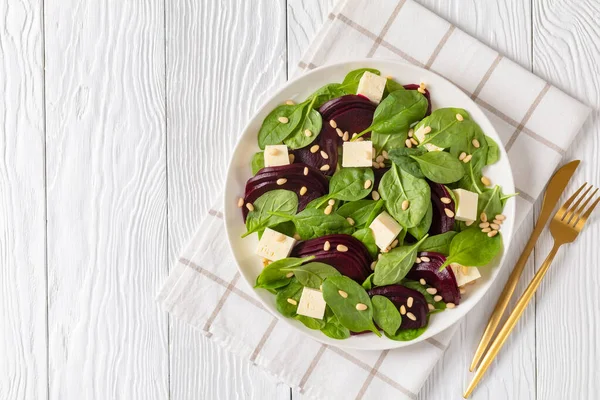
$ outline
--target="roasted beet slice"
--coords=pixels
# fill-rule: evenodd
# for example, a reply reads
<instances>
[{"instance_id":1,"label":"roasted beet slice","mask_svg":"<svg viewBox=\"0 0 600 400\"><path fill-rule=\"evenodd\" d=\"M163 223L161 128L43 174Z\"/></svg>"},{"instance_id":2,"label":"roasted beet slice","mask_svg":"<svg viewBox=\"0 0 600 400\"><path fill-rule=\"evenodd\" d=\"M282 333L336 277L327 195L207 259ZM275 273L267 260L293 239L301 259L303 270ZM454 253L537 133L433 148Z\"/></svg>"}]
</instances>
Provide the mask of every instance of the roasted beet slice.
<instances>
[{"instance_id":1,"label":"roasted beet slice","mask_svg":"<svg viewBox=\"0 0 600 400\"><path fill-rule=\"evenodd\" d=\"M337 269L342 274L351 278L361 284L371 274L370 265L372 260L365 246L358 240L350 235L338 234L334 234L300 242L296 245L292 251L291 256L315 256L314 261L323 262L332 266ZM341 252L336 249L338 245L343 245L349 250ZM327 241L331 244L329 250L324 250L324 246Z\"/></svg>"},{"instance_id":2,"label":"roasted beet slice","mask_svg":"<svg viewBox=\"0 0 600 400\"><path fill-rule=\"evenodd\" d=\"M367 292L371 296L380 295L386 297L392 301L396 307L400 309L403 305L407 314L403 315L400 329L413 329L420 328L426 325L427 323L428 306L425 297L419 292L415 290L407 288L398 284L391 285L374 288ZM409 308L407 301L409 297L412 297L412 304ZM413 320L406 315L410 312L417 319Z\"/></svg>"},{"instance_id":3,"label":"roasted beet slice","mask_svg":"<svg viewBox=\"0 0 600 400\"><path fill-rule=\"evenodd\" d=\"M319 110L323 119L323 125L319 136L313 143L303 148L292 151L295 157L296 162L304 163L310 165L319 170L326 165L330 167L326 170L320 173L330 176L334 173L337 165L338 157L338 147L342 145L343 141L337 132L336 128L331 127L330 122L331 118L335 120L337 128L344 132L348 131L350 135L356 132L360 132L371 125L376 106L367 99L360 96L352 95L347 95L332 100L324 104ZM311 152L310 150L315 145L319 145L319 151ZM324 151L328 154L328 159L323 158L320 151ZM369 137L368 133L365 138Z\"/></svg>"},{"instance_id":4,"label":"roasted beet slice","mask_svg":"<svg viewBox=\"0 0 600 400\"><path fill-rule=\"evenodd\" d=\"M253 177L246 182L244 203L252 203L262 195L271 190L282 189L294 191L298 196L299 202L298 211L303 210L310 201L322 196L328 192L328 182L318 170L304 164L295 163L295 164L273 167L267 167L262 169ZM245 222L248 211L246 207L242 207L242 213ZM282 185L277 184L277 179L284 178L288 180ZM304 185L308 190L304 195L300 196L300 190ZM304 175L305 168L307 168L307 175Z\"/></svg>"},{"instance_id":5,"label":"roasted beet slice","mask_svg":"<svg viewBox=\"0 0 600 400\"><path fill-rule=\"evenodd\" d=\"M418 281L423 278L429 286L433 286L442 297L443 301L447 303L459 304L461 297L455 276L451 268L447 267L441 271L439 269L446 260L445 256L439 253L431 252L421 252L417 254L421 261L419 264L415 263L409 272L406 277L413 280ZM423 261L424 256L429 261Z\"/></svg>"},{"instance_id":6,"label":"roasted beet slice","mask_svg":"<svg viewBox=\"0 0 600 400\"><path fill-rule=\"evenodd\" d=\"M446 214L445 209L452 211L451 215L454 215L455 211L455 204L448 190L444 185L428 181L428 183L431 189L431 198L433 209L432 223L429 232L430 235L436 235L450 231L454 229L455 217L450 217ZM446 204L441 201L441 198L450 199L450 203Z\"/></svg>"},{"instance_id":7,"label":"roasted beet slice","mask_svg":"<svg viewBox=\"0 0 600 400\"><path fill-rule=\"evenodd\" d=\"M425 91L424 95L428 102L428 107L425 116L429 116L431 114L432 108L430 93L428 89L425 89ZM407 90L417 90L420 86L421 85L415 84L409 84L402 86Z\"/></svg>"}]
</instances>

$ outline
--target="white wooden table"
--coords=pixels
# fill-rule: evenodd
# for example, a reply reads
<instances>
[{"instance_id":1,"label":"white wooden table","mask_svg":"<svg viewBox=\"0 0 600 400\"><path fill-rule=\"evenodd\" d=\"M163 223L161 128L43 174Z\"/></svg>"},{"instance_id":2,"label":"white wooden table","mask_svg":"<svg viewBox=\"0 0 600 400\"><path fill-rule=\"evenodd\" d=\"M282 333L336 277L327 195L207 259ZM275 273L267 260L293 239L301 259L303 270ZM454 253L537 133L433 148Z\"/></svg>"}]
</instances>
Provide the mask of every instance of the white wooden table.
<instances>
[{"instance_id":1,"label":"white wooden table","mask_svg":"<svg viewBox=\"0 0 600 400\"><path fill-rule=\"evenodd\" d=\"M158 308L154 298L180 248L191 235L223 181L227 159L241 127L261 102L287 79L335 0L252 0L157 1L149 0L4 0L0 2L0 344L0 399L298 399L302 397L243 360L238 360ZM592 399L600 392L600 303L598 292L600 285L600 218L594 217L595 224L575 244L562 251L525 316L475 394L475 399ZM595 108L600 107L600 0L506 0L502 1L418 0L425 5L529 69ZM466 318L442 361L438 364L419 396L423 399L458 399L469 377L467 368L477 340L509 271L505 271L491 292ZM566 158L584 160L570 189L585 180L600 184L600 119L596 111ZM545 233L529 263L524 279L529 280L551 246L551 238ZM514 260L522 248L534 223L533 214L514 239Z\"/></svg>"}]
</instances>

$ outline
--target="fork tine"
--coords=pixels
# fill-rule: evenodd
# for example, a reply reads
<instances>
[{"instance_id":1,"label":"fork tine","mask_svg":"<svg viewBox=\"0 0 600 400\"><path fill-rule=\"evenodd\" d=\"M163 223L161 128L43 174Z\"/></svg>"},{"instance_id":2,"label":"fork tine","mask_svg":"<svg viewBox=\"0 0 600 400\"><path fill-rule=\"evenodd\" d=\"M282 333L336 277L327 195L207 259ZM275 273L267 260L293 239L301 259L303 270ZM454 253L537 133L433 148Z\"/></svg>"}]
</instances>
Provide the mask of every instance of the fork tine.
<instances>
[{"instance_id":1,"label":"fork tine","mask_svg":"<svg viewBox=\"0 0 600 400\"><path fill-rule=\"evenodd\" d=\"M572 215L582 201L593 187L594 186L590 186L582 195L578 197L576 202L571 206L570 205L575 198L575 194L576 196L582 188L583 189L587 184L587 181L572 197L568 199L568 200L562 208L566 210L563 216L561 216L561 220L565 221L569 217L569 220L572 218ZM569 214L571 214L570 218Z\"/></svg>"},{"instance_id":2,"label":"fork tine","mask_svg":"<svg viewBox=\"0 0 600 400\"><path fill-rule=\"evenodd\" d=\"M587 182L585 182L563 205L559 210L556 215L559 219L562 219L565 215L566 211L567 211L571 204L585 187L587 184Z\"/></svg>"},{"instance_id":3,"label":"fork tine","mask_svg":"<svg viewBox=\"0 0 600 400\"><path fill-rule=\"evenodd\" d=\"M600 201L600 197L598 197L587 210L576 222L575 228L579 231L582 229L588 218L594 209L598 204ZM598 190L597 188L596 193Z\"/></svg>"},{"instance_id":4,"label":"fork tine","mask_svg":"<svg viewBox=\"0 0 600 400\"><path fill-rule=\"evenodd\" d=\"M585 209L589 202L594 199L596 194L598 193L598 189L596 187L596 190L589 195L586 199L584 203L575 211L573 215L570 219L569 224L572 222L574 223L571 225L575 225L576 223L580 218L581 214ZM593 186L590 188L594 188Z\"/></svg>"}]
</instances>

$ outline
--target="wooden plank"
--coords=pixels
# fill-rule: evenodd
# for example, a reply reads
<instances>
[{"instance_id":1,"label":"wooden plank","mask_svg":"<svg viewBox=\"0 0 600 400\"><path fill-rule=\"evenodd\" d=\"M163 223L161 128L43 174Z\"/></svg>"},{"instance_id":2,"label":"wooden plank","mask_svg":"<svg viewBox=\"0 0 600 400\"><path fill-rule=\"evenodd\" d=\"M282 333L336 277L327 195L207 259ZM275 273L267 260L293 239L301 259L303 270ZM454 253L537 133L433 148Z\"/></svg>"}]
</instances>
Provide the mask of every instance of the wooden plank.
<instances>
[{"instance_id":1,"label":"wooden plank","mask_svg":"<svg viewBox=\"0 0 600 400\"><path fill-rule=\"evenodd\" d=\"M218 2L167 2L166 16L167 32L167 90L169 213L169 260L175 260L178 253L198 227L208 208L221 191L229 158L241 129L257 108L286 78L285 0L244 2L227 0ZM171 319L170 330L171 398L175 400L205 398L217 399L242 398L289 399L289 387L278 383L247 361L238 359L181 322Z\"/></svg>"},{"instance_id":2,"label":"wooden plank","mask_svg":"<svg viewBox=\"0 0 600 400\"><path fill-rule=\"evenodd\" d=\"M164 15L163 3L149 0L132 2L84 0L45 2L48 214L49 393L52 399L82 398L168 399L168 328L166 314L160 310L154 299L156 291L167 276L166 165Z\"/></svg>"},{"instance_id":3,"label":"wooden plank","mask_svg":"<svg viewBox=\"0 0 600 400\"><path fill-rule=\"evenodd\" d=\"M45 399L47 394L46 278L45 235L44 133L43 78L43 42L42 1L36 0L0 2L0 15L4 15L0 38L0 131L0 322L0 399Z\"/></svg>"},{"instance_id":4,"label":"wooden plank","mask_svg":"<svg viewBox=\"0 0 600 400\"><path fill-rule=\"evenodd\" d=\"M417 0L423 5L526 68L531 70L531 32L530 28L531 12L529 3L516 0L501 2L474 2L434 0ZM530 216L513 238L511 255L505 267L488 293L463 321L457 334L440 362L434 369L419 395L420 399L459 398L472 376L468 371L470 362L495 303L519 254L528 238L533 226L533 220ZM535 308L528 309L503 350L502 354L492 366L477 390L477 398L504 398L535 399ZM522 280L516 291L521 292L533 275L533 256L524 272Z\"/></svg>"},{"instance_id":5,"label":"wooden plank","mask_svg":"<svg viewBox=\"0 0 600 400\"><path fill-rule=\"evenodd\" d=\"M600 322L597 318L600 302L596 293L600 284L600 253L597 246L600 240L599 215L598 209L576 242L561 249L536 295L537 361L537 392L540 399L564 397L585 399L597 397L600 387L597 371L600 365L600 349L597 344L600 333ZM565 91L596 109L600 108L600 52L597 47L600 42L600 27L597 22L597 17L600 13L600 3L592 0L553 2L537 0L533 2L533 48L534 72L551 81ZM600 186L600 169L597 164L600 151L600 119L596 111L585 125L578 138L565 156L565 160L576 159L583 160L573 182L565 192L572 193L585 181ZM552 243L550 235L546 232L536 246L536 258L538 267L551 249Z\"/></svg>"}]
</instances>

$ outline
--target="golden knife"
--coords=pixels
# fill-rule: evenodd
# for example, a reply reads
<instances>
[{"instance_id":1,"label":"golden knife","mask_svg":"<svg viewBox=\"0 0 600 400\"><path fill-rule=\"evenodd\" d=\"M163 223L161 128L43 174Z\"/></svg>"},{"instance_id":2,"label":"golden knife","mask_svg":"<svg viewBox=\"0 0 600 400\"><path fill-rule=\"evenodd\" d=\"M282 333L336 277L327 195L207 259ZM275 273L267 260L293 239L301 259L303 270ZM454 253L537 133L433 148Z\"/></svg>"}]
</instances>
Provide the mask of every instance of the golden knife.
<instances>
[{"instance_id":1,"label":"golden knife","mask_svg":"<svg viewBox=\"0 0 600 400\"><path fill-rule=\"evenodd\" d=\"M581 160L575 160L561 167L553 176L548 183L544 197L541 211L534 229L501 294L487 325L476 351L470 367L470 372L474 371L482 358L497 328L511 297L514 292L529 257L538 239L567 185L573 175Z\"/></svg>"}]
</instances>

